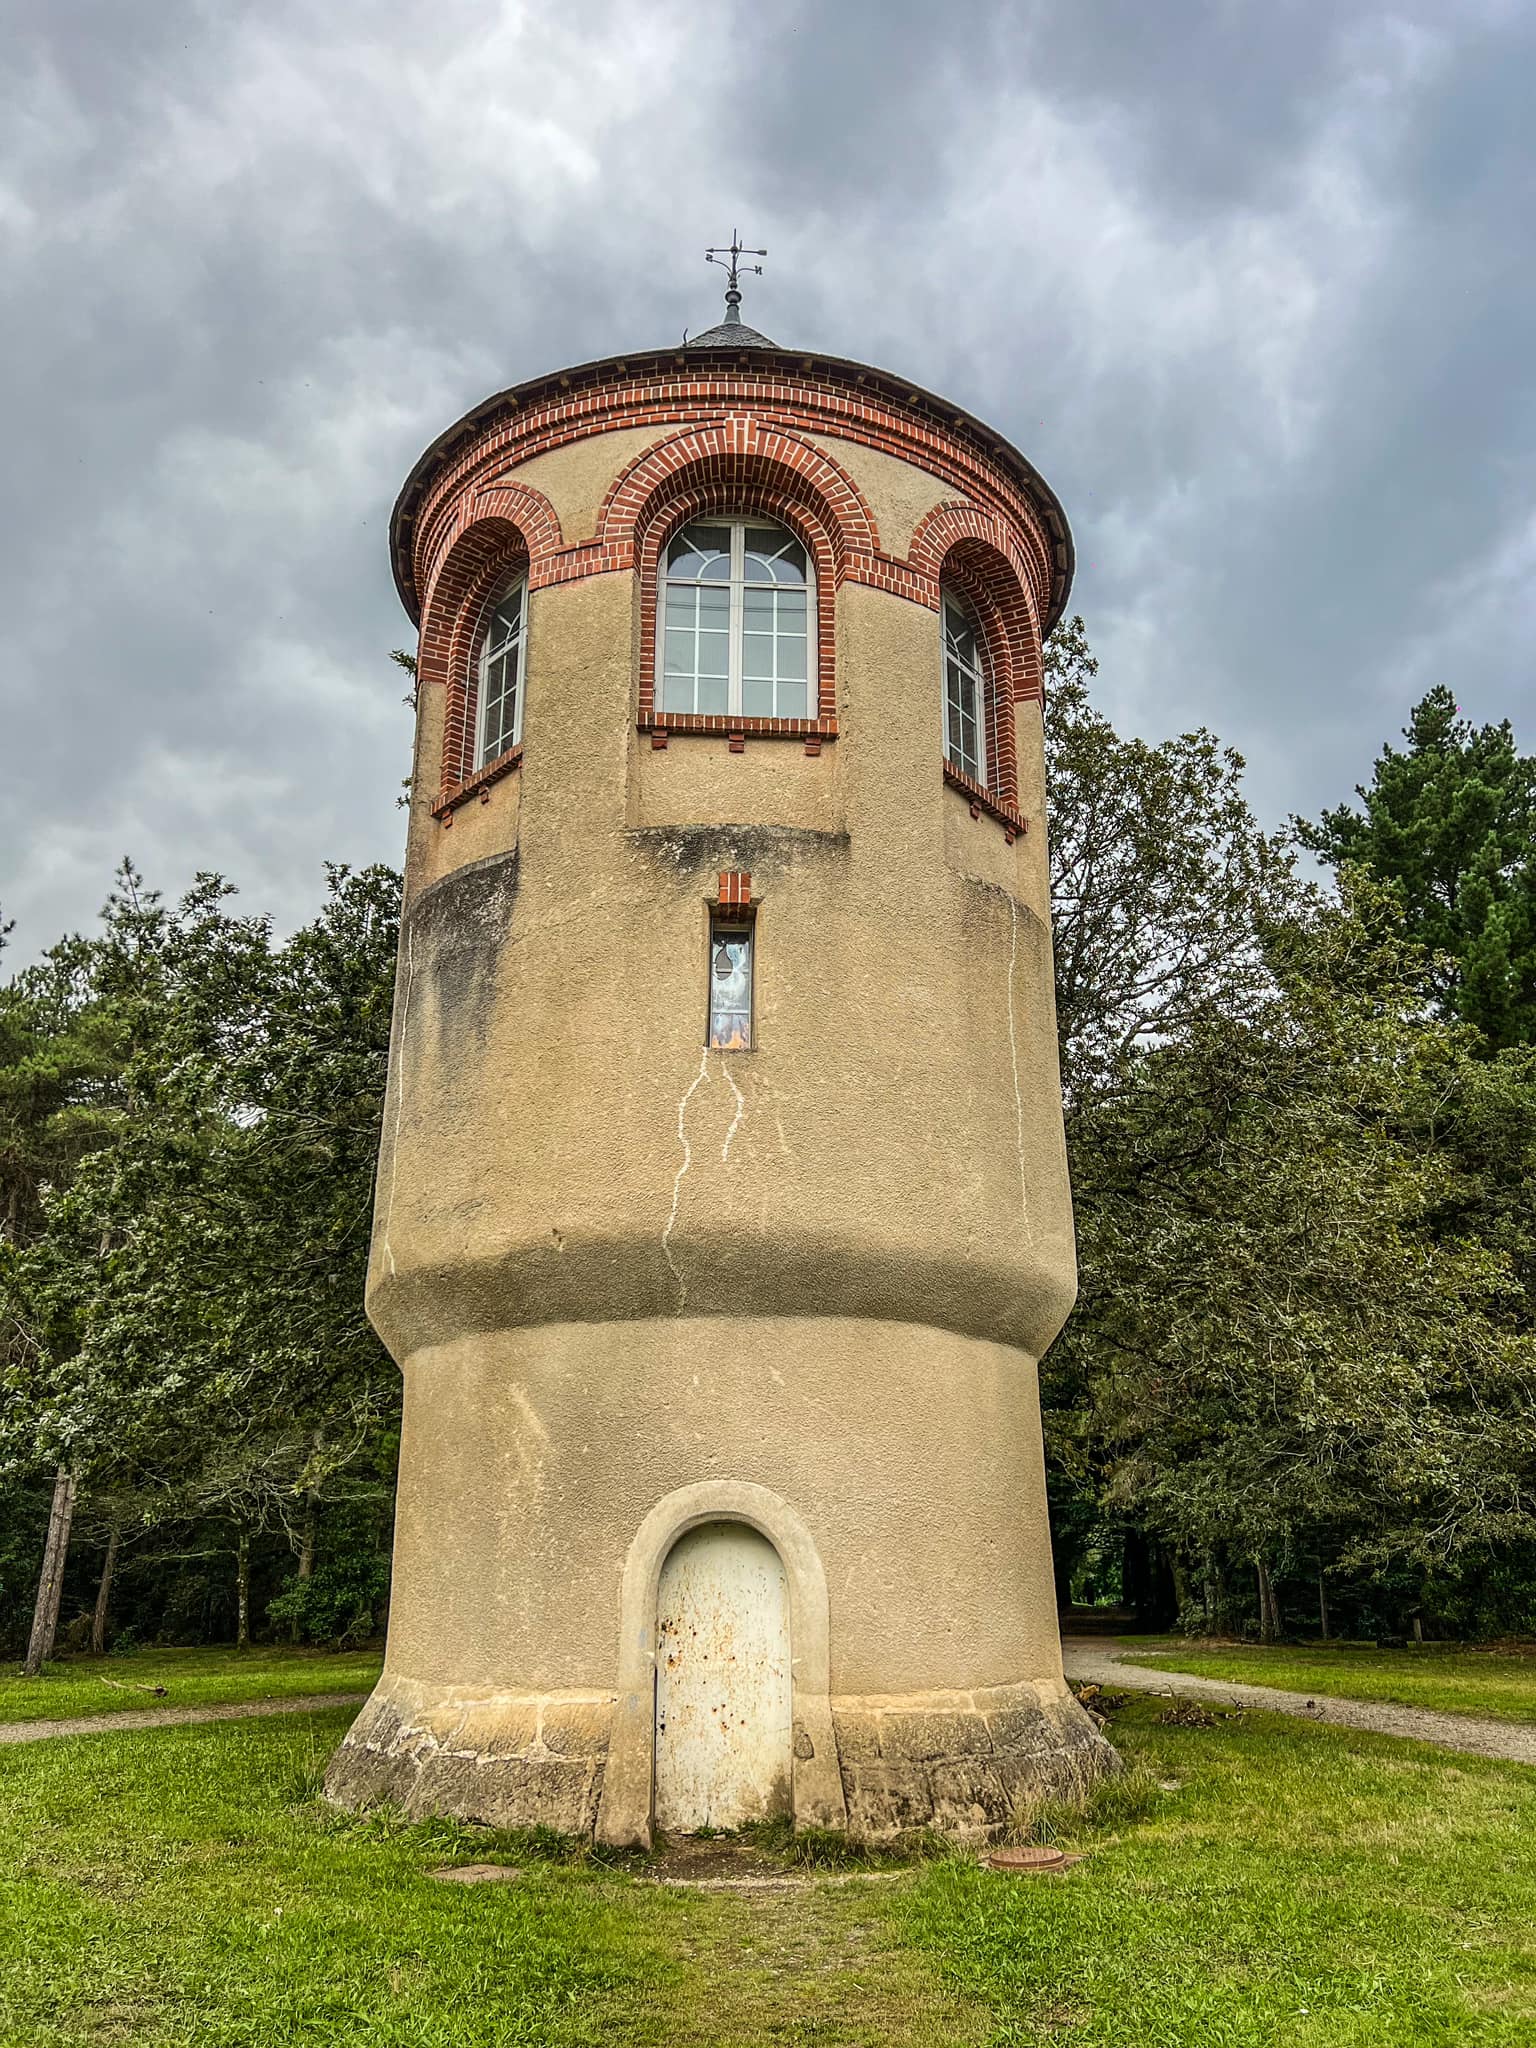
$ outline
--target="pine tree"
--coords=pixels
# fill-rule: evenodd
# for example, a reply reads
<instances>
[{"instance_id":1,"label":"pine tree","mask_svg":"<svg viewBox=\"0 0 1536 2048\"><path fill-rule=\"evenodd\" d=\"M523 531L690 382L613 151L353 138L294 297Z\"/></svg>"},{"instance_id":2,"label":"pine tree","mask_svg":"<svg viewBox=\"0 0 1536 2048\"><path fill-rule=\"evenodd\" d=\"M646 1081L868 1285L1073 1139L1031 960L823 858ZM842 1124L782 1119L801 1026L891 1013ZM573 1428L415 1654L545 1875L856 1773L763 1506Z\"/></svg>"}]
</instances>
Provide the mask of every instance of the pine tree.
<instances>
[{"instance_id":1,"label":"pine tree","mask_svg":"<svg viewBox=\"0 0 1536 2048\"><path fill-rule=\"evenodd\" d=\"M1510 723L1477 727L1460 717L1451 690L1437 685L1413 709L1403 750L1385 746L1370 786L1357 788L1364 810L1340 805L1315 823L1296 821L1301 842L1335 865L1363 865L1390 888L1402 907L1406 935L1436 956L1436 990L1446 1010L1473 1025L1493 1048L1536 1043L1536 759L1518 754Z\"/></svg>"}]
</instances>

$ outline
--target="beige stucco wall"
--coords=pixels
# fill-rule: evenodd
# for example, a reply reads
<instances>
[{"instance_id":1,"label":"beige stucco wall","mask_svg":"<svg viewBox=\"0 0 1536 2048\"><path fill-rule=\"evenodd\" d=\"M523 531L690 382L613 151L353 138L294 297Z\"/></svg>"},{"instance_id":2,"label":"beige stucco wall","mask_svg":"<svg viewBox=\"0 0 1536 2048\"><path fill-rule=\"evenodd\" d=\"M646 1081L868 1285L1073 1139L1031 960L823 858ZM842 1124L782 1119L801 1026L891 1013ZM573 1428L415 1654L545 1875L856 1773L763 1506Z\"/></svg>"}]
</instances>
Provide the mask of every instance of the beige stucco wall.
<instances>
[{"instance_id":1,"label":"beige stucco wall","mask_svg":"<svg viewBox=\"0 0 1536 2048\"><path fill-rule=\"evenodd\" d=\"M644 427L619 430L581 440L506 468L492 479L493 483L512 482L535 489L548 499L558 518L565 545L577 545L595 538L597 517L614 478L648 448L674 435L676 427Z\"/></svg>"},{"instance_id":2,"label":"beige stucco wall","mask_svg":"<svg viewBox=\"0 0 1536 2048\"><path fill-rule=\"evenodd\" d=\"M516 860L481 861L417 898L407 911L399 1041L381 1172L371 1312L398 1355L458 1333L523 1321L619 1319L696 1308L776 1314L791 1303L921 1321L1042 1351L1071 1300L1073 1257L1055 1058L1048 929L1029 903L1042 852L1028 836L1013 847L938 776L931 613L895 597L851 585L839 597L846 683L837 829L691 819L627 828L632 784L651 751L629 717L631 577L615 574L534 593ZM760 901L755 1052L704 1055L707 904L721 868L749 868ZM945 861L946 829L1009 864L1007 888L978 882ZM825 759L765 741L809 791L825 780ZM674 1218L679 1114L696 1122Z\"/></svg>"},{"instance_id":3,"label":"beige stucco wall","mask_svg":"<svg viewBox=\"0 0 1536 2048\"><path fill-rule=\"evenodd\" d=\"M859 488L874 516L881 546L886 553L905 558L918 525L937 504L960 496L955 488L924 469L842 437L811 436L812 441L845 470Z\"/></svg>"},{"instance_id":4,"label":"beige stucco wall","mask_svg":"<svg viewBox=\"0 0 1536 2048\"><path fill-rule=\"evenodd\" d=\"M1075 1265L1056 1061L1038 710L1019 708L1020 792L1031 830L1015 842L942 781L938 620L922 605L851 582L836 594L838 736L810 758L800 742L673 737L663 751L635 728L639 601L634 576L615 572L531 593L522 766L444 827L431 817L443 705L424 689L393 1052L377 1193L369 1311L407 1376L393 1612L374 1746L403 1758L431 1701L593 1693L616 1685L618 1582L636 1529L664 1495L712 1478L771 1488L804 1521L827 1572L833 1694L874 1701L1032 1683L1061 1696L1034 1364L1071 1306ZM710 906L721 869L750 869L757 910L755 1050L730 1056L704 1050ZM643 438L626 431L530 463L572 540ZM944 486L885 457L842 443L831 450L859 480L897 551ZM606 1734L599 1714L573 1811L589 1811ZM885 1800L870 1759L849 1798Z\"/></svg>"},{"instance_id":5,"label":"beige stucco wall","mask_svg":"<svg viewBox=\"0 0 1536 2048\"><path fill-rule=\"evenodd\" d=\"M788 1315L735 1322L689 1316L632 1323L560 1324L458 1340L417 1353L408 1366L402 1463L413 1477L400 1502L388 1662L398 1676L471 1689L611 1689L617 1680L620 1577L633 1536L656 1500L698 1480L729 1478L769 1487L795 1509L815 1542L828 1580L832 1693L862 1695L980 1687L1061 1674L1049 1556L1016 1500L1044 1482L1033 1365L1011 1349L909 1324Z\"/></svg>"}]
</instances>

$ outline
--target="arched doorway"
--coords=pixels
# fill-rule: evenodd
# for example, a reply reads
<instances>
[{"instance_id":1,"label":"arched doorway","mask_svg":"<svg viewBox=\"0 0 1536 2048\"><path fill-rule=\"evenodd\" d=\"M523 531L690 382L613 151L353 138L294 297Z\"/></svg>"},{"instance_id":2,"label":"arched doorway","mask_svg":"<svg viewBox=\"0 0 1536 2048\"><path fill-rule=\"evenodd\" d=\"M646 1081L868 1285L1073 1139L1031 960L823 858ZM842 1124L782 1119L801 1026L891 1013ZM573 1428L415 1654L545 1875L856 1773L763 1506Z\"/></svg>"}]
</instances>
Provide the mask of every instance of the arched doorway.
<instances>
[{"instance_id":1,"label":"arched doorway","mask_svg":"<svg viewBox=\"0 0 1536 2048\"><path fill-rule=\"evenodd\" d=\"M660 1575L656 1606L655 1811L657 1826L675 1833L728 1827L791 1811L793 1713L789 1587L784 1563L770 1540L743 1521L717 1520L701 1523L681 1536L668 1553Z\"/></svg>"}]
</instances>

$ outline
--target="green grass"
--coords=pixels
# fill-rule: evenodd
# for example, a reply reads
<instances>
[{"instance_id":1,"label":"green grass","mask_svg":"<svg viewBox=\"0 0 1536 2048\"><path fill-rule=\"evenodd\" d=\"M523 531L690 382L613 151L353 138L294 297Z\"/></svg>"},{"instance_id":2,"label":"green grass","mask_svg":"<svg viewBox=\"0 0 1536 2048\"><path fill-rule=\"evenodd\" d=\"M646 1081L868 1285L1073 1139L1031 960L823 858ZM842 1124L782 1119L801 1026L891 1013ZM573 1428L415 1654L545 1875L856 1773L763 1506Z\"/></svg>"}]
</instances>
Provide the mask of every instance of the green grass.
<instances>
[{"instance_id":1,"label":"green grass","mask_svg":"<svg viewBox=\"0 0 1536 2048\"><path fill-rule=\"evenodd\" d=\"M641 1865L574 1854L557 1842L335 1814L315 1798L318 1773L348 1721L343 1711L57 1741L0 1751L0 2048L270 2048L307 2040L343 2048L661 2048L1012 2048L1046 2042L1077 2048L1519 2048L1536 2037L1536 1772L1254 1713L1203 1731L1159 1726L1157 1700L1136 1700L1112 1728L1134 1769L1080 1817L1051 1808L1048 1831L1087 1858L1062 1878L1003 1878L959 1854L874 1873L837 1867L800 1890L739 1895L674 1892L640 1881ZM520 1882L474 1888L435 1885L425 1872L456 1860L513 1860Z\"/></svg>"},{"instance_id":2,"label":"green grass","mask_svg":"<svg viewBox=\"0 0 1536 2048\"><path fill-rule=\"evenodd\" d=\"M1085 2048L1396 2048L1406 2043L1509 2048L1536 2038L1536 1774L1512 1765L1446 1760L1427 1748L1251 1714L1202 1732L1158 1725L1162 1702L1141 1699L1116 1716L1112 1734L1144 1786L1150 1777L1164 1797L1148 1814L1137 1796L1127 1824L1110 1794L1103 1819L1056 1832L1058 1841L1087 1851L1087 1860L1064 1878L996 1882L955 1862L934 1868L895 1907L907 1935L940 1960L955 1987L985 2002L1000 2018L997 2043L1064 2042Z\"/></svg>"},{"instance_id":3,"label":"green grass","mask_svg":"<svg viewBox=\"0 0 1536 2048\"><path fill-rule=\"evenodd\" d=\"M71 1658L48 1664L37 1679L23 1679L17 1666L0 1667L0 1723L176 1706L197 1706L372 1689L382 1664L378 1652L332 1652L263 1648L240 1652L226 1648L147 1650L124 1656ZM154 1696L157 1685L165 1688L164 1697Z\"/></svg>"},{"instance_id":4,"label":"green grass","mask_svg":"<svg viewBox=\"0 0 1536 2048\"><path fill-rule=\"evenodd\" d=\"M1316 1695L1398 1703L1440 1711L1526 1722L1536 1721L1536 1655L1443 1649L1433 1646L1401 1650L1317 1646L1264 1648L1241 1646L1202 1648L1183 1645L1143 1650L1130 1646L1131 1661L1226 1681L1265 1685Z\"/></svg>"}]
</instances>

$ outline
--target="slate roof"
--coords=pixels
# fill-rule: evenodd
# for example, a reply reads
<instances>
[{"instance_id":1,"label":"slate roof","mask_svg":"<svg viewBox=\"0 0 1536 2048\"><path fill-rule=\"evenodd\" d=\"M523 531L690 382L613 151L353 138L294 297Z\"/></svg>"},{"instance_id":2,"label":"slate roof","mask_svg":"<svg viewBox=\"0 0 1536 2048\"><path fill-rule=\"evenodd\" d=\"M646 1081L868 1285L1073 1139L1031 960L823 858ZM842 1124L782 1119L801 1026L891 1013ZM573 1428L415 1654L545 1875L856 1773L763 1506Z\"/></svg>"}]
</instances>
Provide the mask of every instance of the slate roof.
<instances>
[{"instance_id":1,"label":"slate roof","mask_svg":"<svg viewBox=\"0 0 1536 2048\"><path fill-rule=\"evenodd\" d=\"M711 347L741 347L774 349L779 345L755 329L738 320L724 322L697 335L689 336L684 345L689 349Z\"/></svg>"}]
</instances>

